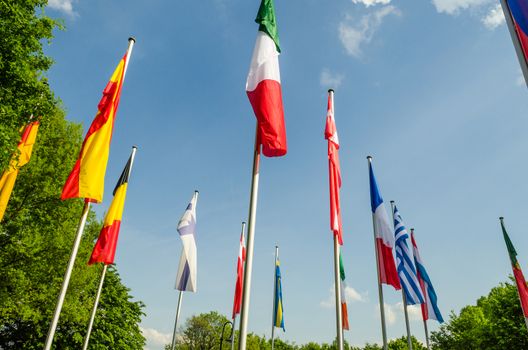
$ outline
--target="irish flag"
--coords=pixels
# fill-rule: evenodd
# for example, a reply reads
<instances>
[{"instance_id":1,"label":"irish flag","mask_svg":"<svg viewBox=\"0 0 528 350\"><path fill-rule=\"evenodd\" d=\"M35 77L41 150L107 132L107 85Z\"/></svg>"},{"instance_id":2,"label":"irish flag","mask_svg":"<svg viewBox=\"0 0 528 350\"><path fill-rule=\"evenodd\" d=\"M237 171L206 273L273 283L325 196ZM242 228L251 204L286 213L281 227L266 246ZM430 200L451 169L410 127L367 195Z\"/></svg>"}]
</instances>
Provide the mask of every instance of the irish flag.
<instances>
[{"instance_id":1,"label":"irish flag","mask_svg":"<svg viewBox=\"0 0 528 350\"><path fill-rule=\"evenodd\" d=\"M287 146L281 88L278 57L280 52L279 40L274 8L273 0L262 0L255 22L260 24L254 49L246 85L246 91L257 120L257 143L262 146L262 151L265 156L271 157L282 156L287 153Z\"/></svg>"},{"instance_id":2,"label":"irish flag","mask_svg":"<svg viewBox=\"0 0 528 350\"><path fill-rule=\"evenodd\" d=\"M375 238L379 272L380 283L391 285L397 290L401 289L401 285L399 279L396 268L393 253L393 248L395 243L391 225L381 196L379 192L375 177L373 171L371 161L371 157L368 157L369 161L369 173L370 187L371 207L373 218Z\"/></svg>"},{"instance_id":3,"label":"irish flag","mask_svg":"<svg viewBox=\"0 0 528 350\"><path fill-rule=\"evenodd\" d=\"M510 259L514 276L516 281L517 288L521 306L526 324L528 328L528 287L522 271L518 262L517 257L517 253L508 235L504 225L503 216L500 219L502 231Z\"/></svg>"}]
</instances>

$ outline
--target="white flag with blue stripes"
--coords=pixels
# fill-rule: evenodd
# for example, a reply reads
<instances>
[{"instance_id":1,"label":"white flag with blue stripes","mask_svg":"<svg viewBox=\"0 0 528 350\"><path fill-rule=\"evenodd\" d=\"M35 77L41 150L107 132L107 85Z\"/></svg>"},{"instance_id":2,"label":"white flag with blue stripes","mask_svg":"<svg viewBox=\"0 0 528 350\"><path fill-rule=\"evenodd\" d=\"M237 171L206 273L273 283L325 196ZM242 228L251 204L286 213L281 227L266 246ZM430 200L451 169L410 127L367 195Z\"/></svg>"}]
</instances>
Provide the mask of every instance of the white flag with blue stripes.
<instances>
[{"instance_id":1,"label":"white flag with blue stripes","mask_svg":"<svg viewBox=\"0 0 528 350\"><path fill-rule=\"evenodd\" d=\"M413 257L407 242L409 236L396 206L394 204L394 209L393 213L395 237L396 242L395 246L397 267L398 275L405 293L408 305L420 304L424 302L424 298L418 279Z\"/></svg>"},{"instance_id":2,"label":"white flag with blue stripes","mask_svg":"<svg viewBox=\"0 0 528 350\"><path fill-rule=\"evenodd\" d=\"M197 250L195 240L196 212L196 207L198 195L197 190L193 196L177 226L177 230L180 236L183 246L177 275L175 288L180 291L185 291L196 292L197 266Z\"/></svg>"}]
</instances>

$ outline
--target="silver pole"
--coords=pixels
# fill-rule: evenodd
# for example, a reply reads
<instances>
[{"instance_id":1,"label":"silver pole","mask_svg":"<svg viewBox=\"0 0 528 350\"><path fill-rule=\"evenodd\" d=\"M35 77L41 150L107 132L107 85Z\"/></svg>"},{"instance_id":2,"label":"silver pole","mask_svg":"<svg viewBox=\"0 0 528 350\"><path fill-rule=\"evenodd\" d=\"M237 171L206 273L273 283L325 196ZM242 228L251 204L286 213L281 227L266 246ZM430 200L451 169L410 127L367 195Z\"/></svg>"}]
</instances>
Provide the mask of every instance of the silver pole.
<instances>
[{"instance_id":1,"label":"silver pole","mask_svg":"<svg viewBox=\"0 0 528 350\"><path fill-rule=\"evenodd\" d=\"M127 59L126 59L124 68L123 73L123 78L122 83L123 85L124 81L128 66L129 62L132 52L136 39L133 37L129 37L128 41L129 43L127 51Z\"/></svg>"},{"instance_id":2,"label":"silver pole","mask_svg":"<svg viewBox=\"0 0 528 350\"><path fill-rule=\"evenodd\" d=\"M403 287L402 285L402 290L401 288L402 294L403 306L405 318L406 328L407 333L408 349L412 350L412 342L410 328L408 313L407 306L407 302L405 292ZM395 234L396 230L394 225L395 221L394 212L395 203L392 199L390 202L391 206L391 216L393 220L393 231Z\"/></svg>"},{"instance_id":3,"label":"silver pole","mask_svg":"<svg viewBox=\"0 0 528 350\"><path fill-rule=\"evenodd\" d=\"M253 166L251 189L248 224L246 259L244 274L243 293L240 322L239 339L239 350L246 350L247 328L249 311L251 280L253 257L255 227L259 177L259 170L260 156L259 145L257 142L257 137L255 137L255 144Z\"/></svg>"},{"instance_id":4,"label":"silver pole","mask_svg":"<svg viewBox=\"0 0 528 350\"><path fill-rule=\"evenodd\" d=\"M60 315L69 283L75 260L80 244L89 211L90 206L90 202L85 201L83 210L81 218L78 227L72 250L63 281L61 289L56 306L51 324L48 333L44 349L46 350L50 350L53 340Z\"/></svg>"},{"instance_id":5,"label":"silver pole","mask_svg":"<svg viewBox=\"0 0 528 350\"><path fill-rule=\"evenodd\" d=\"M83 346L82 350L87 350L90 338L93 325L98 305L102 290L106 273L107 269L107 265L103 264L103 268L101 277L94 304L89 323L87 333L85 337Z\"/></svg>"},{"instance_id":6,"label":"silver pole","mask_svg":"<svg viewBox=\"0 0 528 350\"><path fill-rule=\"evenodd\" d=\"M526 61L522 47L518 37L517 38L517 33L512 16L510 12L509 7L506 0L500 0L506 21L511 37L518 59L525 81L528 87L528 64Z\"/></svg>"},{"instance_id":7,"label":"silver pole","mask_svg":"<svg viewBox=\"0 0 528 350\"><path fill-rule=\"evenodd\" d=\"M379 259L376 238L375 230L374 213L372 217L373 225L374 242L375 248L376 261L378 280L378 289L380 305L381 323L382 327L383 347L384 350L388 350L385 320L384 303L380 272L379 267ZM371 156L367 156L368 163L371 164L372 158Z\"/></svg>"},{"instance_id":8,"label":"silver pole","mask_svg":"<svg viewBox=\"0 0 528 350\"><path fill-rule=\"evenodd\" d=\"M427 320L423 320L424 326L425 336L427 349L429 350L430 349L429 336L427 324Z\"/></svg>"},{"instance_id":9,"label":"silver pole","mask_svg":"<svg viewBox=\"0 0 528 350\"><path fill-rule=\"evenodd\" d=\"M175 350L176 343L176 339L177 327L180 313L182 300L183 295L183 291L180 291L178 301L176 315L174 328L173 335L172 339L171 350Z\"/></svg>"},{"instance_id":10,"label":"silver pole","mask_svg":"<svg viewBox=\"0 0 528 350\"><path fill-rule=\"evenodd\" d=\"M341 301L340 284L341 286L340 271L339 260L340 248L337 237L338 236L334 235L334 266L335 288L336 312L336 320L337 340L337 344L338 350L343 350L343 337L342 318Z\"/></svg>"},{"instance_id":11,"label":"silver pole","mask_svg":"<svg viewBox=\"0 0 528 350\"><path fill-rule=\"evenodd\" d=\"M278 250L279 250L278 246L275 246L275 252L274 267L273 272L274 270L273 277L274 281L273 286L273 299L272 316L272 320L271 341L271 350L274 350L274 341L275 321L275 308L277 300L276 299L276 292L277 284L276 286L277 281L276 274L276 265L278 257Z\"/></svg>"}]
</instances>

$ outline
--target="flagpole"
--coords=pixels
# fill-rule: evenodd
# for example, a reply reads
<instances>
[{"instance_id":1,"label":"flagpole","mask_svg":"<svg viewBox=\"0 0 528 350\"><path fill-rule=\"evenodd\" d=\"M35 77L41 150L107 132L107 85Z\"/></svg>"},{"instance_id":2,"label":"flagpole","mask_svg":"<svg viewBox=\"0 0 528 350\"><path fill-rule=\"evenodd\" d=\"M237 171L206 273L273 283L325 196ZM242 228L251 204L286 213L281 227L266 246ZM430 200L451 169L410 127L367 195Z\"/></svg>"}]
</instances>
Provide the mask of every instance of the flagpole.
<instances>
[{"instance_id":1,"label":"flagpole","mask_svg":"<svg viewBox=\"0 0 528 350\"><path fill-rule=\"evenodd\" d=\"M136 41L136 39L132 36L128 38L128 41L129 43L126 56L127 58L125 61L125 63L123 73L123 83L124 81L128 66L130 57L132 53L133 48Z\"/></svg>"},{"instance_id":2,"label":"flagpole","mask_svg":"<svg viewBox=\"0 0 528 350\"><path fill-rule=\"evenodd\" d=\"M511 37L524 78L525 82L528 87L528 62L526 61L522 47L518 37L516 33L517 32L514 23L514 19L513 19L508 5L506 0L500 0L501 5Z\"/></svg>"},{"instance_id":3,"label":"flagpole","mask_svg":"<svg viewBox=\"0 0 528 350\"><path fill-rule=\"evenodd\" d=\"M88 346L95 317L104 282L105 277L108 265L104 264L103 263L103 268L101 277L94 304L89 323L87 333L85 337L83 346L82 350L87 350Z\"/></svg>"},{"instance_id":4,"label":"flagpole","mask_svg":"<svg viewBox=\"0 0 528 350\"><path fill-rule=\"evenodd\" d=\"M403 286L402 285L402 290L401 288L402 294L403 306L405 318L406 327L407 335L408 349L411 350L413 349L410 328L408 312L407 307L407 301L405 293ZM395 222L394 213L395 202L392 199L390 202L391 206L391 210L393 221L393 227L394 225L394 220ZM395 229L394 227L394 231L395 233Z\"/></svg>"},{"instance_id":5,"label":"flagpole","mask_svg":"<svg viewBox=\"0 0 528 350\"><path fill-rule=\"evenodd\" d=\"M278 255L278 250L279 250L278 246L275 246L275 252L274 267L273 272L274 270L273 279L274 279L273 296L272 318L272 322L271 341L271 350L274 350L274 334L275 328L276 314L275 309L277 301L276 295L277 281L276 274L276 270Z\"/></svg>"},{"instance_id":6,"label":"flagpole","mask_svg":"<svg viewBox=\"0 0 528 350\"><path fill-rule=\"evenodd\" d=\"M180 313L182 300L183 295L183 291L180 291L178 301L176 315L174 328L173 335L172 339L171 350L175 350L176 340L177 327Z\"/></svg>"},{"instance_id":7,"label":"flagpole","mask_svg":"<svg viewBox=\"0 0 528 350\"><path fill-rule=\"evenodd\" d=\"M76 234L75 240L67 267L64 277L60 293L57 302L52 321L48 333L44 349L46 350L50 350L53 340L58 322L60 314L64 301L69 282L74 265L75 259L78 251L88 215L89 214L90 202L85 201L81 217Z\"/></svg>"},{"instance_id":8,"label":"flagpole","mask_svg":"<svg viewBox=\"0 0 528 350\"><path fill-rule=\"evenodd\" d=\"M423 320L425 334L426 344L428 350L430 349L429 338L429 336L427 324L427 320Z\"/></svg>"},{"instance_id":9,"label":"flagpole","mask_svg":"<svg viewBox=\"0 0 528 350\"><path fill-rule=\"evenodd\" d=\"M378 289L380 305L381 322L382 326L383 348L384 350L388 350L387 341L386 329L385 322L385 313L384 306L383 291L382 287L381 280L379 265L379 255L376 242L375 224L374 213L372 216L373 228L374 240L376 260L377 271L378 281ZM367 156L368 163L371 164L372 158L371 156Z\"/></svg>"},{"instance_id":10,"label":"flagpole","mask_svg":"<svg viewBox=\"0 0 528 350\"><path fill-rule=\"evenodd\" d=\"M235 315L232 320L232 326L231 343L231 350L234 350L234 344L235 338L234 340L235 334L236 317L236 315Z\"/></svg>"},{"instance_id":11,"label":"flagpole","mask_svg":"<svg viewBox=\"0 0 528 350\"><path fill-rule=\"evenodd\" d=\"M340 248L337 235L334 234L334 267L335 289L336 311L336 318L337 340L337 345L338 350L343 350L343 333L342 320L341 297L341 290L340 267L339 260Z\"/></svg>"},{"instance_id":12,"label":"flagpole","mask_svg":"<svg viewBox=\"0 0 528 350\"><path fill-rule=\"evenodd\" d=\"M254 237L257 203L259 178L260 146L257 139L257 132L256 130L254 153L252 178L249 210L246 259L244 274L243 292L242 299L242 303L239 333L239 350L246 350L247 330L250 296L251 280L253 257L254 241Z\"/></svg>"}]
</instances>

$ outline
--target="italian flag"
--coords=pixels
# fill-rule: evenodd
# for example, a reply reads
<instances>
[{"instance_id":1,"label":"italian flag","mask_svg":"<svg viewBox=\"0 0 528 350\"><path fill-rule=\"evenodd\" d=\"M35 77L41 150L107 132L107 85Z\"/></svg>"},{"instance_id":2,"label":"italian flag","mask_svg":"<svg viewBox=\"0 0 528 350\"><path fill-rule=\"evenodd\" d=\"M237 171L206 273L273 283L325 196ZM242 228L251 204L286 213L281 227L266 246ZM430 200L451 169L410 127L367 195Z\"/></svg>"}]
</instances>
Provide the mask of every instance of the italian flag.
<instances>
[{"instance_id":1,"label":"italian flag","mask_svg":"<svg viewBox=\"0 0 528 350\"><path fill-rule=\"evenodd\" d=\"M282 156L287 153L287 145L282 98L278 57L280 52L279 40L275 15L273 0L262 0L255 22L260 23L246 84L246 91L257 120L257 143L262 146L262 151L265 156L271 157Z\"/></svg>"},{"instance_id":2,"label":"italian flag","mask_svg":"<svg viewBox=\"0 0 528 350\"><path fill-rule=\"evenodd\" d=\"M526 324L528 328L528 287L522 271L518 262L517 257L517 253L507 233L504 224L502 216L500 219L502 231L510 259L514 276L516 283L521 306Z\"/></svg>"},{"instance_id":3,"label":"italian flag","mask_svg":"<svg viewBox=\"0 0 528 350\"><path fill-rule=\"evenodd\" d=\"M345 272L341 254L339 255L340 273L340 292L341 300L342 322L342 326L344 330L349 330L348 312L347 308L346 297L346 291Z\"/></svg>"}]
</instances>

